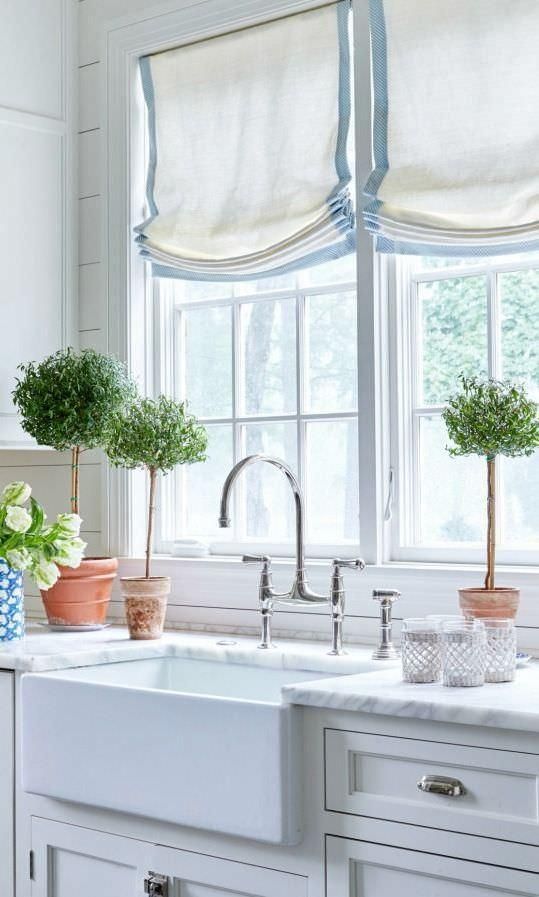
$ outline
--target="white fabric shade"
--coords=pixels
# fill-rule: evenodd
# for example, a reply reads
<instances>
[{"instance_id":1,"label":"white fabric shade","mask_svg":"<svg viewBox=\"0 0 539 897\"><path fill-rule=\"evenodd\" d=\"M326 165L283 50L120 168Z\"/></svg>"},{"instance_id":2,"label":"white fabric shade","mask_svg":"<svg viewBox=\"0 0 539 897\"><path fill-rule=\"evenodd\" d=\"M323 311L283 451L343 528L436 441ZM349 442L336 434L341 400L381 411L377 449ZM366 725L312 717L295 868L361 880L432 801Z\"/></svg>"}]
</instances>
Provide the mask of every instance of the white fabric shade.
<instances>
[{"instance_id":1,"label":"white fabric shade","mask_svg":"<svg viewBox=\"0 0 539 897\"><path fill-rule=\"evenodd\" d=\"M150 150L147 191L150 218L137 228L143 256L152 261L156 275L209 280L251 279L334 258L353 250L355 243L354 214L348 187L351 178L347 158L347 143L350 115L350 78L348 32L349 0L142 58L139 63L148 111Z\"/></svg>"},{"instance_id":2,"label":"white fabric shade","mask_svg":"<svg viewBox=\"0 0 539 897\"><path fill-rule=\"evenodd\" d=\"M364 191L370 199L364 213L367 227L376 235L379 250L436 255L480 255L539 249L539 2L530 0L371 0L371 19L375 107L373 140L375 167Z\"/></svg>"}]
</instances>

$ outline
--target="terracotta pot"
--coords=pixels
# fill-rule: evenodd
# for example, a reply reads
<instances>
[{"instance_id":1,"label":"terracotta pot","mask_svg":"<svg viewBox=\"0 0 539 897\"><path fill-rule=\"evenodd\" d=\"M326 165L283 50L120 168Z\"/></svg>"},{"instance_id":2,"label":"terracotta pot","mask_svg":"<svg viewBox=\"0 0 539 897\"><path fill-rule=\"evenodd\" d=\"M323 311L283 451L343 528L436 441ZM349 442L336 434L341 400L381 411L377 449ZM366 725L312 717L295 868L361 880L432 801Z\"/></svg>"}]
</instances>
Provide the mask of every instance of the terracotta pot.
<instances>
[{"instance_id":1,"label":"terracotta pot","mask_svg":"<svg viewBox=\"0 0 539 897\"><path fill-rule=\"evenodd\" d=\"M41 592L49 623L56 625L101 625L105 623L113 584L118 568L118 560L114 558L84 558L78 568L60 567L60 577L57 582L51 589Z\"/></svg>"},{"instance_id":2,"label":"terracotta pot","mask_svg":"<svg viewBox=\"0 0 539 897\"><path fill-rule=\"evenodd\" d=\"M171 582L169 577L152 577L148 578L130 577L124 577L120 580L130 638L140 640L159 639L163 632L168 598L171 588Z\"/></svg>"},{"instance_id":3,"label":"terracotta pot","mask_svg":"<svg viewBox=\"0 0 539 897\"><path fill-rule=\"evenodd\" d=\"M519 606L520 590L512 587L501 587L489 590L482 588L467 588L459 589L459 603L464 616L478 618L496 618L511 619L515 617Z\"/></svg>"}]
</instances>

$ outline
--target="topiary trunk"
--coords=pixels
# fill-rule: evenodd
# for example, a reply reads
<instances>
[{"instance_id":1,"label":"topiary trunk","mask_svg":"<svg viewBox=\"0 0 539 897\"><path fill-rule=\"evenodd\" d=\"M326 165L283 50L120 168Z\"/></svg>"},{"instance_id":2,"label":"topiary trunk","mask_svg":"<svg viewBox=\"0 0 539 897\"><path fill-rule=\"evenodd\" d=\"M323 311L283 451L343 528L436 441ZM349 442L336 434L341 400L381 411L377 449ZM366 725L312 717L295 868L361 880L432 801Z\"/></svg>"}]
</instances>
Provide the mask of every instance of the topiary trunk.
<instances>
[{"instance_id":1,"label":"topiary trunk","mask_svg":"<svg viewBox=\"0 0 539 897\"><path fill-rule=\"evenodd\" d=\"M487 571L485 581L485 588L489 590L494 589L495 577L496 530L496 478L495 457L487 458Z\"/></svg>"},{"instance_id":2,"label":"topiary trunk","mask_svg":"<svg viewBox=\"0 0 539 897\"><path fill-rule=\"evenodd\" d=\"M74 446L72 449L72 465L71 488L71 509L72 513L79 514L80 479L80 456L81 450L80 446Z\"/></svg>"},{"instance_id":3,"label":"topiary trunk","mask_svg":"<svg viewBox=\"0 0 539 897\"><path fill-rule=\"evenodd\" d=\"M146 555L145 578L150 578L151 574L151 566L153 539L154 522L155 514L155 497L157 474L157 470L153 468L149 469L150 482L147 532Z\"/></svg>"}]
</instances>

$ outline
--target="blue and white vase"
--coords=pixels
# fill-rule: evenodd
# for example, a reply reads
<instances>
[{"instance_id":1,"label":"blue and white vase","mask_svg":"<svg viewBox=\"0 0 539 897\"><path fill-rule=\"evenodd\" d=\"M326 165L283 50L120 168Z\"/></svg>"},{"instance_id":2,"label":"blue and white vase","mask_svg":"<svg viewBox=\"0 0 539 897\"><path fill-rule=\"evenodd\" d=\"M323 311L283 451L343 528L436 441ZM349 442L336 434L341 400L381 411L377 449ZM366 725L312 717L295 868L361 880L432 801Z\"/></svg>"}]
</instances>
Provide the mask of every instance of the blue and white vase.
<instances>
[{"instance_id":1,"label":"blue and white vase","mask_svg":"<svg viewBox=\"0 0 539 897\"><path fill-rule=\"evenodd\" d=\"M0 642L9 641L20 639L24 636L24 608L23 575L22 571L11 568L4 558L0 558Z\"/></svg>"}]
</instances>

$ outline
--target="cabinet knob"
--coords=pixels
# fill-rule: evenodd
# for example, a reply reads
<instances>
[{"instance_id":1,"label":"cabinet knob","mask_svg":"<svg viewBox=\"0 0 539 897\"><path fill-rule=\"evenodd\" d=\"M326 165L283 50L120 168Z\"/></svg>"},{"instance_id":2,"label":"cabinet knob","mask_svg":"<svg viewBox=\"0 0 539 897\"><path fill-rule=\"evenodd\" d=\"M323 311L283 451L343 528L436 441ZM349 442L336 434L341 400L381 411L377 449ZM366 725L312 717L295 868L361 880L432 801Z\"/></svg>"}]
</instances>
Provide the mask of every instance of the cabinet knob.
<instances>
[{"instance_id":1,"label":"cabinet knob","mask_svg":"<svg viewBox=\"0 0 539 897\"><path fill-rule=\"evenodd\" d=\"M466 794L466 790L462 782L455 778L441 776L425 775L417 782L417 786L420 791L427 793L432 793L449 797L458 797Z\"/></svg>"}]
</instances>

